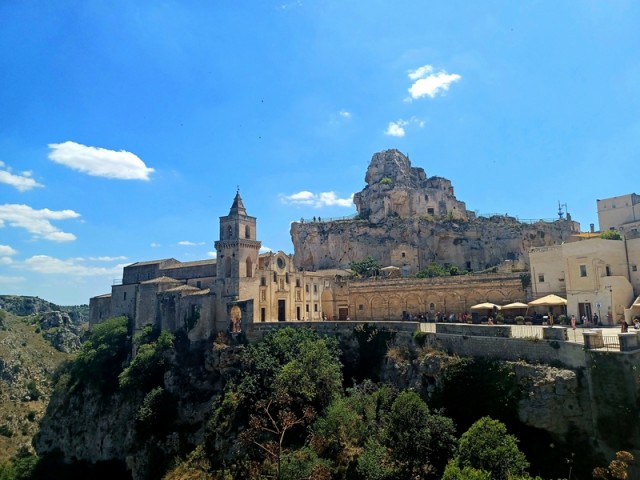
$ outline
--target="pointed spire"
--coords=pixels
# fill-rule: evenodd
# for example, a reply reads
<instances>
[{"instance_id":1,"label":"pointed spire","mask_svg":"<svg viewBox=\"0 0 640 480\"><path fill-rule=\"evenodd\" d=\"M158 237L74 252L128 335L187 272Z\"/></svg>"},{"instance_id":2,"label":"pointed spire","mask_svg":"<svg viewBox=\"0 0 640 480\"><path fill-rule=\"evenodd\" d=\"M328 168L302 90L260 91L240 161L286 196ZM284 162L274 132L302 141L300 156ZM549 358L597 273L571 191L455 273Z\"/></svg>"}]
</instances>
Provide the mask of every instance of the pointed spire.
<instances>
[{"instance_id":1,"label":"pointed spire","mask_svg":"<svg viewBox=\"0 0 640 480\"><path fill-rule=\"evenodd\" d=\"M230 210L230 215L236 215L238 214L247 216L246 210L241 199L239 191L239 187L238 186L237 191L237 192Z\"/></svg>"}]
</instances>

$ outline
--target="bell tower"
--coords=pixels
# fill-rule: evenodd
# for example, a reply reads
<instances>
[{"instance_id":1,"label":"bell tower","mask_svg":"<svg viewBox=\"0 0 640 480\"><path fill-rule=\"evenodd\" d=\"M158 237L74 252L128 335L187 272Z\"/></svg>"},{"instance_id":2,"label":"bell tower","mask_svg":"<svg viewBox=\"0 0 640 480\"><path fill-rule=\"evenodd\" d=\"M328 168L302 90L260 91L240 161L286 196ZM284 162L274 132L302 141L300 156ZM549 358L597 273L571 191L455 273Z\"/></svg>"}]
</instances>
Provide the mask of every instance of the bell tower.
<instances>
[{"instance_id":1,"label":"bell tower","mask_svg":"<svg viewBox=\"0 0 640 480\"><path fill-rule=\"evenodd\" d=\"M254 277L258 259L259 250L262 242L256 240L256 217L248 216L238 189L229 213L227 216L220 217L220 227L219 240L215 242L217 257L216 266L217 278L224 281L224 289L223 296L239 299L242 295L241 288L241 280Z\"/></svg>"}]
</instances>

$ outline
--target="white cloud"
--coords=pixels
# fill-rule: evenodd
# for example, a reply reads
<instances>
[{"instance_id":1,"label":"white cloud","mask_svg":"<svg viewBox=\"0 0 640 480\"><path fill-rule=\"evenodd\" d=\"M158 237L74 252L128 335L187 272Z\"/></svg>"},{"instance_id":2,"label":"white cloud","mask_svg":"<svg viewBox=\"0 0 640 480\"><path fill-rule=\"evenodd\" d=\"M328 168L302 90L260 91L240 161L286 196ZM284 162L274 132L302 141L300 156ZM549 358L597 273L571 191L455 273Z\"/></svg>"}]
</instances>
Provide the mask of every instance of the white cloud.
<instances>
[{"instance_id":1,"label":"white cloud","mask_svg":"<svg viewBox=\"0 0 640 480\"><path fill-rule=\"evenodd\" d=\"M151 248L157 248L161 247L161 244L154 242L153 241L150 245Z\"/></svg>"},{"instance_id":2,"label":"white cloud","mask_svg":"<svg viewBox=\"0 0 640 480\"><path fill-rule=\"evenodd\" d=\"M11 173L11 169L4 162L0 161L0 183L11 185L21 192L23 192L38 187L44 187L40 184L32 178L31 179L32 173L29 171L25 171L18 175Z\"/></svg>"},{"instance_id":3,"label":"white cloud","mask_svg":"<svg viewBox=\"0 0 640 480\"><path fill-rule=\"evenodd\" d=\"M182 241L180 241L179 240L178 245L185 246L200 246L205 245L205 242L194 242L186 240Z\"/></svg>"},{"instance_id":4,"label":"white cloud","mask_svg":"<svg viewBox=\"0 0 640 480\"><path fill-rule=\"evenodd\" d=\"M350 112L345 110L341 110L339 113L340 116L344 118L349 118L351 117L351 113Z\"/></svg>"},{"instance_id":5,"label":"white cloud","mask_svg":"<svg viewBox=\"0 0 640 480\"><path fill-rule=\"evenodd\" d=\"M433 74L433 67L428 64L408 73L408 77L414 82L408 90L411 96L408 100L421 98L426 96L433 98L440 93L448 91L450 85L462 78L459 74L449 74L443 70Z\"/></svg>"},{"instance_id":6,"label":"white cloud","mask_svg":"<svg viewBox=\"0 0 640 480\"><path fill-rule=\"evenodd\" d=\"M430 65L425 65L423 66L418 68L418 69L411 71L409 71L408 76L411 80L416 80L424 77L429 74L433 72L433 67Z\"/></svg>"},{"instance_id":7,"label":"white cloud","mask_svg":"<svg viewBox=\"0 0 640 480\"><path fill-rule=\"evenodd\" d=\"M111 267L98 267L84 264L81 259L73 258L64 260L44 255L35 255L25 260L20 266L31 271L43 274L57 274L81 277L96 276L117 275L121 274L124 265L118 265Z\"/></svg>"},{"instance_id":8,"label":"white cloud","mask_svg":"<svg viewBox=\"0 0 640 480\"><path fill-rule=\"evenodd\" d=\"M335 206L348 207L353 206L353 193L347 198L339 198L333 191L316 194L308 191L302 191L289 195L281 195L280 198L283 203L288 204L308 205L317 208L325 206Z\"/></svg>"},{"instance_id":9,"label":"white cloud","mask_svg":"<svg viewBox=\"0 0 640 480\"><path fill-rule=\"evenodd\" d=\"M417 125L421 128L424 127L425 122L415 117L410 118L412 119L406 120L401 119L395 122L389 122L388 126L384 133L389 136L400 137L405 137L406 133L405 127L412 125Z\"/></svg>"},{"instance_id":10,"label":"white cloud","mask_svg":"<svg viewBox=\"0 0 640 480\"><path fill-rule=\"evenodd\" d=\"M206 253L212 258L216 258L217 256L217 252L215 251L211 251Z\"/></svg>"},{"instance_id":11,"label":"white cloud","mask_svg":"<svg viewBox=\"0 0 640 480\"><path fill-rule=\"evenodd\" d=\"M7 265L11 265L14 263L11 257L6 256L4 257L0 257L0 264Z\"/></svg>"},{"instance_id":12,"label":"white cloud","mask_svg":"<svg viewBox=\"0 0 640 480\"><path fill-rule=\"evenodd\" d=\"M269 247L263 245L259 250L259 253L266 253L274 251Z\"/></svg>"},{"instance_id":13,"label":"white cloud","mask_svg":"<svg viewBox=\"0 0 640 480\"><path fill-rule=\"evenodd\" d=\"M1 276L0 274L0 284L12 286L18 283L24 282L26 280L24 277L16 276Z\"/></svg>"},{"instance_id":14,"label":"white cloud","mask_svg":"<svg viewBox=\"0 0 640 480\"><path fill-rule=\"evenodd\" d=\"M0 245L0 255L5 256L15 255L18 252L10 246L6 245Z\"/></svg>"},{"instance_id":15,"label":"white cloud","mask_svg":"<svg viewBox=\"0 0 640 480\"><path fill-rule=\"evenodd\" d=\"M52 220L61 220L80 217L81 215L72 210L53 211L48 209L35 210L28 205L12 204L0 205L0 228L4 227L6 222L10 226L24 229L31 233L35 238L43 238L49 240L58 242L71 241L76 239L75 235L61 231L49 222Z\"/></svg>"},{"instance_id":16,"label":"white cloud","mask_svg":"<svg viewBox=\"0 0 640 480\"><path fill-rule=\"evenodd\" d=\"M58 144L49 144L50 149L49 159L55 162L89 175L116 179L135 180L149 180L149 175L155 169L147 167L143 161L133 153L125 151L115 151L102 148L87 146L70 141Z\"/></svg>"},{"instance_id":17,"label":"white cloud","mask_svg":"<svg viewBox=\"0 0 640 480\"><path fill-rule=\"evenodd\" d=\"M388 126L385 132L385 135L397 137L404 137L406 133L403 127L407 125L407 122L401 120L397 122L389 122Z\"/></svg>"}]
</instances>

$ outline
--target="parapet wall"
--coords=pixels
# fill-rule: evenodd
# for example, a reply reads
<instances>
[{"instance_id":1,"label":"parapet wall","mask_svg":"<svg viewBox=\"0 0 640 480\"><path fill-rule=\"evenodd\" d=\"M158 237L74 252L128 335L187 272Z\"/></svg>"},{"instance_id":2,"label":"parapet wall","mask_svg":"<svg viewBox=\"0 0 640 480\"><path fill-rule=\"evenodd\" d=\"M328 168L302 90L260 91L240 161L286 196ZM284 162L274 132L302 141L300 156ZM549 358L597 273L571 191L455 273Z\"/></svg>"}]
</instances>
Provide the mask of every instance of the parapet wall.
<instances>
[{"instance_id":1,"label":"parapet wall","mask_svg":"<svg viewBox=\"0 0 640 480\"><path fill-rule=\"evenodd\" d=\"M351 335L357 326L367 324L371 326L375 325L382 329L392 330L402 334L402 336L410 340L415 332L419 330L419 322L372 322L338 321L308 322L278 322L256 323L249 325L249 329L247 333L247 337L250 342L261 341L269 331L276 329L289 327L298 328L310 328L321 334L329 336L342 336Z\"/></svg>"},{"instance_id":2,"label":"parapet wall","mask_svg":"<svg viewBox=\"0 0 640 480\"><path fill-rule=\"evenodd\" d=\"M512 338L510 326L491 326L442 323L436 325L436 333L425 333L427 337L426 345L435 348L444 348L448 353L462 356L481 357L513 361L525 361L529 363L541 363L562 366L572 369L578 369L586 366L586 361L584 347L580 344L557 340ZM398 332L397 341L411 343L413 334L419 330L419 322L376 322L331 321L327 322L299 322L259 323L250 325L246 335L250 342L260 341L270 330L289 327L298 328L310 328L324 335L342 337L350 336L358 325L367 325Z\"/></svg>"},{"instance_id":3,"label":"parapet wall","mask_svg":"<svg viewBox=\"0 0 640 480\"><path fill-rule=\"evenodd\" d=\"M523 360L529 363L541 363L562 366L572 369L578 369L586 366L585 352L582 345L574 343L551 340L528 339L463 335L459 334L451 334L429 333L430 339L429 345L445 348L448 353L463 356L481 357L513 361Z\"/></svg>"}]
</instances>

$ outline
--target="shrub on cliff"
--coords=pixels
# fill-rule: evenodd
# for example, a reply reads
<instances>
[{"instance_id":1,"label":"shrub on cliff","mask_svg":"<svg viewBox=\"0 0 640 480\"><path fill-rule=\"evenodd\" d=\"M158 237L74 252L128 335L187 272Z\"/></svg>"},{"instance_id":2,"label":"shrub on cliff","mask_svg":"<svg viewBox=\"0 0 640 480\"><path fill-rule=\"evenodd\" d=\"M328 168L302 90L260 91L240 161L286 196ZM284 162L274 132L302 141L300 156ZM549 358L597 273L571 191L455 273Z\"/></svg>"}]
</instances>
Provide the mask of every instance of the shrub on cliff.
<instances>
[{"instance_id":1,"label":"shrub on cliff","mask_svg":"<svg viewBox=\"0 0 640 480\"><path fill-rule=\"evenodd\" d=\"M82 346L76 358L71 365L70 377L70 384L73 389L81 385L91 385L100 389L104 392L116 390L118 383L118 375L129 354L131 345L128 327L128 319L124 316L109 319L94 326L90 336Z\"/></svg>"},{"instance_id":2,"label":"shrub on cliff","mask_svg":"<svg viewBox=\"0 0 640 480\"><path fill-rule=\"evenodd\" d=\"M146 392L153 388L162 384L165 371L169 363L167 356L174 350L173 343L174 338L173 334L167 331L163 331L159 335L156 340L140 345L131 363L119 375L119 383L122 388L136 388L141 391Z\"/></svg>"}]
</instances>

